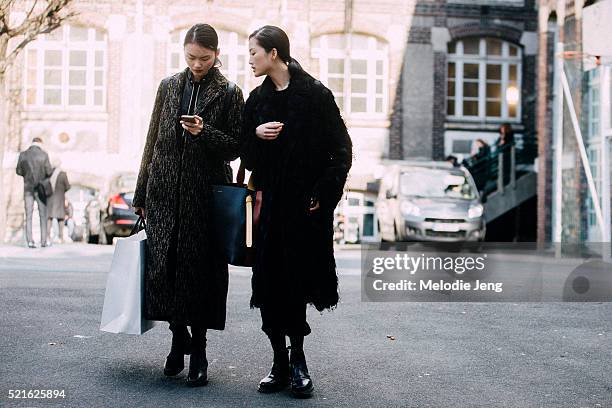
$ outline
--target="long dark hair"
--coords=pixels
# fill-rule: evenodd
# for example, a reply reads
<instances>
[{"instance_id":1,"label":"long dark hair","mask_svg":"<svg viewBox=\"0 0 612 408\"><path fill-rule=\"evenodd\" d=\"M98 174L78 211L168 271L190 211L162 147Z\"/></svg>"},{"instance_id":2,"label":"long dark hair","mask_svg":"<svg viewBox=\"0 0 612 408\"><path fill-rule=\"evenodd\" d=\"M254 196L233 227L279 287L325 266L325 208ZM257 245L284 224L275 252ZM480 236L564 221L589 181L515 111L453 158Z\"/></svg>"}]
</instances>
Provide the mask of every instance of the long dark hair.
<instances>
[{"instance_id":1,"label":"long dark hair","mask_svg":"<svg viewBox=\"0 0 612 408\"><path fill-rule=\"evenodd\" d=\"M500 127L500 139L502 139L504 143L509 143L514 142L514 132L512 128L511 124L506 122L507 123L503 123Z\"/></svg>"},{"instance_id":2,"label":"long dark hair","mask_svg":"<svg viewBox=\"0 0 612 408\"><path fill-rule=\"evenodd\" d=\"M249 37L248 39L255 38L260 46L268 53L275 48L281 60L287 64L291 63L293 60L290 54L290 43L287 34L279 27L268 25L266 25L254 31Z\"/></svg>"},{"instance_id":3,"label":"long dark hair","mask_svg":"<svg viewBox=\"0 0 612 408\"><path fill-rule=\"evenodd\" d=\"M184 46L191 44L196 44L204 48L206 48L216 52L218 49L218 36L216 31L210 24L195 24L186 33L184 41ZM217 67L221 65L220 60L216 57L214 66Z\"/></svg>"}]
</instances>

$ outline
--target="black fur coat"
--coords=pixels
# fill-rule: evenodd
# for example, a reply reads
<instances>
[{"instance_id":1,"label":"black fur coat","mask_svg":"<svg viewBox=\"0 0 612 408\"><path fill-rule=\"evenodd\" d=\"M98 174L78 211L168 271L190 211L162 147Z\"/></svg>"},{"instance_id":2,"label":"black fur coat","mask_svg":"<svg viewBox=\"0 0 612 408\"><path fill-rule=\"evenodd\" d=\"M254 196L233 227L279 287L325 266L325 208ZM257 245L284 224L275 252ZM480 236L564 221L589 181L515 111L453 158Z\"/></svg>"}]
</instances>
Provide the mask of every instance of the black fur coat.
<instances>
[{"instance_id":1,"label":"black fur coat","mask_svg":"<svg viewBox=\"0 0 612 408\"><path fill-rule=\"evenodd\" d=\"M212 184L230 182L224 162L238 157L242 125L243 95L237 86L225 118L221 118L228 82L216 68L212 68L210 81L204 91L199 94L195 111L204 121L204 130L196 137L186 132L183 153L177 140L183 135L177 133L182 92L187 75L187 70L164 79L158 90L145 146L133 203L134 207L145 207L147 215L147 238L150 250L149 267L145 276L145 316L150 319L181 322L189 325L194 324L213 329L223 329L225 324L228 283L228 266L214 254L210 205ZM174 226L178 228L175 274L167 272L167 259Z\"/></svg>"},{"instance_id":2,"label":"black fur coat","mask_svg":"<svg viewBox=\"0 0 612 408\"><path fill-rule=\"evenodd\" d=\"M283 138L280 156L272 154L271 142L257 138L255 128L262 123L277 120L272 101L275 86L269 77L260 86L252 91L246 103L244 115L244 139L241 158L247 169L252 170L256 186L263 191L260 225L256 242L256 260L253 269L251 307L280 305L290 302L312 304L319 310L334 307L338 301L338 282L333 251L333 211L342 196L345 182L352 162L352 143L331 91L303 70L295 61L288 66L291 78L288 90L286 118L279 140ZM312 198L318 199L321 208L309 215L308 208Z\"/></svg>"}]
</instances>

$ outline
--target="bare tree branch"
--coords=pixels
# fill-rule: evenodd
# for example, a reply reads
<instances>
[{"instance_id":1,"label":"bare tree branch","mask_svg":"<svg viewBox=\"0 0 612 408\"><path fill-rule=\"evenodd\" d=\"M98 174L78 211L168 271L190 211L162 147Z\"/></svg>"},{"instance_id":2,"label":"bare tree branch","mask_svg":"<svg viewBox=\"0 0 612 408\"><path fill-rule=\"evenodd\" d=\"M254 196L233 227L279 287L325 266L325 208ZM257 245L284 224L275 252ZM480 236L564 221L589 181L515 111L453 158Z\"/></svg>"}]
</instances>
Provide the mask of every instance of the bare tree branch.
<instances>
[{"instance_id":1,"label":"bare tree branch","mask_svg":"<svg viewBox=\"0 0 612 408\"><path fill-rule=\"evenodd\" d=\"M0 3L0 16L3 16L4 14L8 14L8 10L11 10L14 2L14 0L5 0Z\"/></svg>"},{"instance_id":2,"label":"bare tree branch","mask_svg":"<svg viewBox=\"0 0 612 408\"><path fill-rule=\"evenodd\" d=\"M48 0L45 9L41 11L38 15L31 17L32 10L27 14L31 18L26 18L17 28L9 28L8 32L10 37L14 37L20 35L25 35L29 31L38 31L39 28L50 22L54 22L58 20L63 21L65 18L59 14L72 0Z\"/></svg>"},{"instance_id":3,"label":"bare tree branch","mask_svg":"<svg viewBox=\"0 0 612 408\"><path fill-rule=\"evenodd\" d=\"M76 12L72 11L60 14L64 7L69 4L72 0L48 0L47 5L43 11L33 17L31 16L38 0L36 0L23 22L15 29L8 28L3 34L0 34L0 55L3 56L7 53L7 46L8 40L17 36L23 35L23 39L20 42L4 59L0 59L0 76L4 75L8 67L13 63L17 56L26 45L37 38L41 34L46 34L60 27L63 23L76 15Z\"/></svg>"},{"instance_id":4,"label":"bare tree branch","mask_svg":"<svg viewBox=\"0 0 612 408\"><path fill-rule=\"evenodd\" d=\"M37 3L38 5L38 0L35 0L30 10L27 15L26 14L25 20L29 20L33 11L35 10Z\"/></svg>"},{"instance_id":5,"label":"bare tree branch","mask_svg":"<svg viewBox=\"0 0 612 408\"><path fill-rule=\"evenodd\" d=\"M0 35L1 35L7 32L9 28L9 16L14 0L5 0L0 3Z\"/></svg>"}]
</instances>

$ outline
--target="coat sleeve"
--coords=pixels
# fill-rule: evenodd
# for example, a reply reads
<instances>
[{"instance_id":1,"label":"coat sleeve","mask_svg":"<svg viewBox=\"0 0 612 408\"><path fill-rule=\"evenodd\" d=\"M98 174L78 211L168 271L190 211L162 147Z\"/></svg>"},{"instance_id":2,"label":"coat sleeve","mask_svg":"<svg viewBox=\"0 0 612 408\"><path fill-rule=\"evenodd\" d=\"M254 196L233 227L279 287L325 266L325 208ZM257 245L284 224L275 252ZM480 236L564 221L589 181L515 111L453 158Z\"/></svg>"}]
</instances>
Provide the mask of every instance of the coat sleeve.
<instances>
[{"instance_id":1,"label":"coat sleeve","mask_svg":"<svg viewBox=\"0 0 612 408\"><path fill-rule=\"evenodd\" d=\"M246 103L244 111L244 122L242 132L242 137L240 153L241 164L250 171L253 171L257 166L257 160L260 156L261 144L263 141L258 138L255 133L258 124L255 117L255 109L257 102L256 94L252 92Z\"/></svg>"},{"instance_id":2,"label":"coat sleeve","mask_svg":"<svg viewBox=\"0 0 612 408\"><path fill-rule=\"evenodd\" d=\"M342 196L347 176L352 164L352 143L345 124L331 92L325 87L322 93L320 108L321 110L322 123L328 157L328 162L323 174L316 184L313 193L313 197L318 200L322 208L331 209L335 208Z\"/></svg>"},{"instance_id":3,"label":"coat sleeve","mask_svg":"<svg viewBox=\"0 0 612 408\"><path fill-rule=\"evenodd\" d=\"M48 154L45 153L45 157L44 168L46 177L50 177L53 173L54 169L51 164L49 158Z\"/></svg>"},{"instance_id":4,"label":"coat sleeve","mask_svg":"<svg viewBox=\"0 0 612 408\"><path fill-rule=\"evenodd\" d=\"M20 153L19 155L17 164L16 169L16 174L20 176L24 176L24 167L23 169L24 164L23 153Z\"/></svg>"},{"instance_id":5,"label":"coat sleeve","mask_svg":"<svg viewBox=\"0 0 612 408\"><path fill-rule=\"evenodd\" d=\"M147 185L149 174L149 165L151 162L152 157L159 130L160 116L163 103L163 86L164 88L163 79L158 88L158 89L151 117L145 145L143 153L134 196L132 203L132 207L145 207Z\"/></svg>"},{"instance_id":6,"label":"coat sleeve","mask_svg":"<svg viewBox=\"0 0 612 408\"><path fill-rule=\"evenodd\" d=\"M210 151L214 155L226 161L231 161L236 159L239 155L240 141L242 129L244 101L242 91L237 85L232 99L229 104L228 115L224 122L226 125L224 130L220 130L210 124L204 123L201 133L195 137L191 137L187 139L192 143L204 143L206 150Z\"/></svg>"}]
</instances>

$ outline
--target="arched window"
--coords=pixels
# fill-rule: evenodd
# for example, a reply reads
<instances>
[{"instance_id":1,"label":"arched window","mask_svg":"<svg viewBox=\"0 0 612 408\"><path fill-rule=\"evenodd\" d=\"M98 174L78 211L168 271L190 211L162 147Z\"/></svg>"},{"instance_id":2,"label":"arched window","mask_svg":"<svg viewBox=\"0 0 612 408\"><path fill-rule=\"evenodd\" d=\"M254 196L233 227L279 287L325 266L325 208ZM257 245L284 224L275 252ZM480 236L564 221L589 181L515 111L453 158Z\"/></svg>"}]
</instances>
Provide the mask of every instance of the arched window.
<instances>
[{"instance_id":1,"label":"arched window","mask_svg":"<svg viewBox=\"0 0 612 408\"><path fill-rule=\"evenodd\" d=\"M221 72L230 80L236 83L242 90L244 95L249 92L250 80L250 70L247 70L248 60L248 42L246 37L234 32L222 30L216 30L219 38L220 58L222 65L220 68ZM170 37L170 42L168 58L168 75L173 74L187 67L184 60L183 41L189 28L173 31Z\"/></svg>"},{"instance_id":2,"label":"arched window","mask_svg":"<svg viewBox=\"0 0 612 408\"><path fill-rule=\"evenodd\" d=\"M312 42L312 58L318 60L319 66L319 76L322 82L332 90L339 108L347 115L374 115L381 116L387 113L388 107L388 45L375 37L357 34L329 34L314 38Z\"/></svg>"},{"instance_id":3,"label":"arched window","mask_svg":"<svg viewBox=\"0 0 612 408\"><path fill-rule=\"evenodd\" d=\"M67 109L74 109L103 110L106 104L107 46L106 33L100 29L74 25L65 25L48 34L42 35L35 41L27 46L25 56L25 74L24 78L25 104L31 107L41 106Z\"/></svg>"},{"instance_id":4,"label":"arched window","mask_svg":"<svg viewBox=\"0 0 612 408\"><path fill-rule=\"evenodd\" d=\"M521 49L517 46L508 42L492 38L478 38L474 37L460 40L449 44L448 51L447 82L447 114L449 119L519 121L521 113Z\"/></svg>"}]
</instances>

